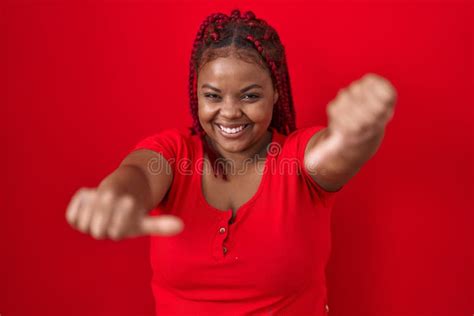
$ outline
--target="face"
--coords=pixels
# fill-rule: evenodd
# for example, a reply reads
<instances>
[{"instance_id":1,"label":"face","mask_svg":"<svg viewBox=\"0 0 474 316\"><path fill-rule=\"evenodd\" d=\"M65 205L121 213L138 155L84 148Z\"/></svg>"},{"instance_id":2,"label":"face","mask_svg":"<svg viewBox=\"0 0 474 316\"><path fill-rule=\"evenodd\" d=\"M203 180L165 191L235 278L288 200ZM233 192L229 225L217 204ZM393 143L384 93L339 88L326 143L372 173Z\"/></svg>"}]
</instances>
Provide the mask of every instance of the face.
<instances>
[{"instance_id":1,"label":"face","mask_svg":"<svg viewBox=\"0 0 474 316\"><path fill-rule=\"evenodd\" d=\"M197 91L198 97L198 113L200 123L207 135L220 152L234 153L251 152L267 134L267 130L271 123L273 108L278 99L278 92L273 86L269 72L254 63L244 61L234 56L220 57L205 64L198 73Z\"/></svg>"}]
</instances>

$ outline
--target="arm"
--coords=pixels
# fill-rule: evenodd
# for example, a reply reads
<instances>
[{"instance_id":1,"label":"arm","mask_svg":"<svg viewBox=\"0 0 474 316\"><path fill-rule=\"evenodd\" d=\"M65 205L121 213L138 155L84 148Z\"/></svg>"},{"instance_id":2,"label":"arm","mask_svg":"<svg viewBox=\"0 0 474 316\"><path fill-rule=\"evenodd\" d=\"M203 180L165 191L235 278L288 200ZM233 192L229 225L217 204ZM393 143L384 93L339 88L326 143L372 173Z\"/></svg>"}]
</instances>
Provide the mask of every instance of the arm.
<instances>
[{"instance_id":1,"label":"arm","mask_svg":"<svg viewBox=\"0 0 474 316\"><path fill-rule=\"evenodd\" d=\"M118 195L122 195L127 194L132 196L136 202L141 200L143 208L147 211L151 210L159 204L169 189L173 180L173 175L169 163L162 155L147 149L139 149L132 152L124 159L116 170L102 180L98 188L99 191L105 191L112 190Z\"/></svg>"},{"instance_id":2,"label":"arm","mask_svg":"<svg viewBox=\"0 0 474 316\"><path fill-rule=\"evenodd\" d=\"M335 100L331 101L327 109L329 123L327 128L320 130L311 137L305 149L304 162L307 171L319 185L328 191L337 191L354 176L369 159L376 153L382 142L386 125L393 116L396 99L396 92L392 85L385 79L375 74L369 74L354 82L346 89L341 90Z\"/></svg>"},{"instance_id":3,"label":"arm","mask_svg":"<svg viewBox=\"0 0 474 316\"><path fill-rule=\"evenodd\" d=\"M102 180L97 188L80 188L71 199L66 212L66 218L69 224L83 233L90 234L96 239L110 238L114 240L152 234L167 236L179 233L183 227L183 223L178 217L171 215L147 216L146 212L152 209L159 204L170 187L173 177L170 166L167 161L162 155L147 149L139 149L133 151L125 158L117 169Z\"/></svg>"}]
</instances>

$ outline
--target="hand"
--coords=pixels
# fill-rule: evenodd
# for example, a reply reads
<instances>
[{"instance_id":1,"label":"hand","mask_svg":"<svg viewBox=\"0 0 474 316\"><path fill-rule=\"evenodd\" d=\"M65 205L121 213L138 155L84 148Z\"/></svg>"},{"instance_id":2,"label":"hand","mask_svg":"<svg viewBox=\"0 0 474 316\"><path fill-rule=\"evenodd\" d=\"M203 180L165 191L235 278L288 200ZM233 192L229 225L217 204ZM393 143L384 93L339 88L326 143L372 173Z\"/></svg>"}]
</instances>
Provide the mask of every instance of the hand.
<instances>
[{"instance_id":1,"label":"hand","mask_svg":"<svg viewBox=\"0 0 474 316\"><path fill-rule=\"evenodd\" d=\"M146 214L146 210L136 201L129 195L119 196L111 191L102 192L94 188L81 188L73 196L68 206L66 214L66 218L69 224L78 230L86 234L91 234L94 239L102 239L109 238L116 241L121 239L146 235L160 235L167 236L174 235L182 231L183 227L183 221L174 215L168 215L150 216Z\"/></svg>"},{"instance_id":2,"label":"hand","mask_svg":"<svg viewBox=\"0 0 474 316\"><path fill-rule=\"evenodd\" d=\"M379 135L383 134L386 125L393 117L397 94L395 89L388 80L376 74L370 73L365 75L360 79L351 83L348 87L340 90L336 98L330 102L327 109L329 133L333 135L335 139L352 144L367 140L372 139Z\"/></svg>"}]
</instances>

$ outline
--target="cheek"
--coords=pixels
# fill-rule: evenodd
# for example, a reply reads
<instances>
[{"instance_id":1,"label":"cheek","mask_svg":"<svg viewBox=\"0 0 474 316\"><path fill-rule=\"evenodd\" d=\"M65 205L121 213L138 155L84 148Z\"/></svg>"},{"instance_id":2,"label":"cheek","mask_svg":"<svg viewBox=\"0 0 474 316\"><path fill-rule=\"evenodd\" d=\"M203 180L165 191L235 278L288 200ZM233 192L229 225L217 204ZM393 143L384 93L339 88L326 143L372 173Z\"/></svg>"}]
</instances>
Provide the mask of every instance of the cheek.
<instances>
[{"instance_id":1,"label":"cheek","mask_svg":"<svg viewBox=\"0 0 474 316\"><path fill-rule=\"evenodd\" d=\"M271 120L272 113L273 107L270 103L264 103L262 102L248 108L247 115L252 121L266 123L266 122Z\"/></svg>"},{"instance_id":2,"label":"cheek","mask_svg":"<svg viewBox=\"0 0 474 316\"><path fill-rule=\"evenodd\" d=\"M209 105L204 102L199 102L198 107L198 115L201 121L206 121L210 119L214 116L215 112L215 108Z\"/></svg>"}]
</instances>

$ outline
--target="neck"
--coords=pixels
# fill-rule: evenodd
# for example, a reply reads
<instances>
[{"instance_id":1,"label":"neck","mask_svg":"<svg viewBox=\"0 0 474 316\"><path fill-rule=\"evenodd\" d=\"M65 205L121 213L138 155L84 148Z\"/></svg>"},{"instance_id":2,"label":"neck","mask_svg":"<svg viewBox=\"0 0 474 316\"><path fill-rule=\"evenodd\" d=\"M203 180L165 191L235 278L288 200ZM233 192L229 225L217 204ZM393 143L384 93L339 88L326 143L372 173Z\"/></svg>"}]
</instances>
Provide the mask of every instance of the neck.
<instances>
[{"instance_id":1,"label":"neck","mask_svg":"<svg viewBox=\"0 0 474 316\"><path fill-rule=\"evenodd\" d=\"M244 151L239 152L235 153L225 151L214 143L207 135L205 136L206 140L216 155L220 159L230 163L236 168L241 168L245 164L253 164L266 157L267 153L267 146L271 141L273 132L268 129L264 136L253 146Z\"/></svg>"}]
</instances>

